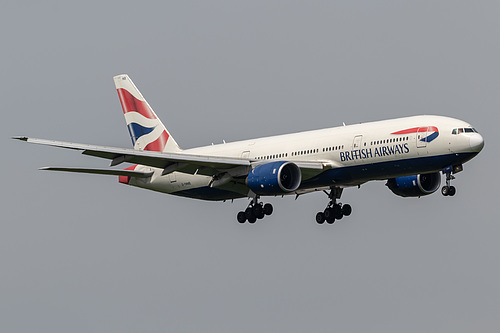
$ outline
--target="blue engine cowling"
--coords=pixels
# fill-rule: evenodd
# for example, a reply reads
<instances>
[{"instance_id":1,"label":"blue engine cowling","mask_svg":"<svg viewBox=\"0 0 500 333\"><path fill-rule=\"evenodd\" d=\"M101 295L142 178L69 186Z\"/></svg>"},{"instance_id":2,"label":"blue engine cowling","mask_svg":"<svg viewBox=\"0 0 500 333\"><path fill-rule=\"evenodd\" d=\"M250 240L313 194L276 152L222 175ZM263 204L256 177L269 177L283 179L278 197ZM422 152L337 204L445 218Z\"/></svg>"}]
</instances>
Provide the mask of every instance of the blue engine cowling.
<instances>
[{"instance_id":1,"label":"blue engine cowling","mask_svg":"<svg viewBox=\"0 0 500 333\"><path fill-rule=\"evenodd\" d=\"M432 173L415 175L395 178L389 179L386 184L393 193L399 196L406 197L418 197L428 195L433 193L440 187L441 181L441 176L439 172L435 172L437 173Z\"/></svg>"},{"instance_id":2,"label":"blue engine cowling","mask_svg":"<svg viewBox=\"0 0 500 333\"><path fill-rule=\"evenodd\" d=\"M255 194L262 195L271 195L282 194L294 191L301 185L301 172L299 167L295 163L283 161L278 161L257 166L249 173L246 181L248 186Z\"/></svg>"}]
</instances>

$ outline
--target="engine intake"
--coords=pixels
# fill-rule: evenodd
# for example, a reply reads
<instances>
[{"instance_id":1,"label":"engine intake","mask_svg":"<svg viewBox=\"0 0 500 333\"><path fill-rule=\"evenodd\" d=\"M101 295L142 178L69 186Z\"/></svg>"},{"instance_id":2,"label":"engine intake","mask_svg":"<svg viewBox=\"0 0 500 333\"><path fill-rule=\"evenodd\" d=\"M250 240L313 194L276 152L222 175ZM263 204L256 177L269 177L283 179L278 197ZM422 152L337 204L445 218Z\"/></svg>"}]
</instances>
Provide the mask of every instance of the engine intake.
<instances>
[{"instance_id":1,"label":"engine intake","mask_svg":"<svg viewBox=\"0 0 500 333\"><path fill-rule=\"evenodd\" d=\"M301 185L301 172L299 167L295 163L283 161L278 161L257 166L249 173L246 181L248 186L255 194L264 195L282 194L294 191Z\"/></svg>"},{"instance_id":2,"label":"engine intake","mask_svg":"<svg viewBox=\"0 0 500 333\"><path fill-rule=\"evenodd\" d=\"M386 184L393 193L399 196L404 197L418 197L428 195L433 193L440 187L441 181L441 177L439 172L435 172L437 173L432 173L415 175L395 178L389 179Z\"/></svg>"}]
</instances>

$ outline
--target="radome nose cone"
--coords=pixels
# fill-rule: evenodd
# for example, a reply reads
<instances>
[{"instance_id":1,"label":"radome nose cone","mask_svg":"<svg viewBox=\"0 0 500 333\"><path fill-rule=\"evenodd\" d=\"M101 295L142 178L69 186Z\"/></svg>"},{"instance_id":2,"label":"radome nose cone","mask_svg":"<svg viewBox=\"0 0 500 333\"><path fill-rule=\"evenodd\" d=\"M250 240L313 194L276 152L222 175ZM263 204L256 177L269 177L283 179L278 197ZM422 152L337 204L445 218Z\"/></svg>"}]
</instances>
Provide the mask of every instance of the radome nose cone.
<instances>
[{"instance_id":1,"label":"radome nose cone","mask_svg":"<svg viewBox=\"0 0 500 333\"><path fill-rule=\"evenodd\" d=\"M471 149L478 152L482 150L484 146L484 140L482 136L480 134L476 133L470 137L470 145Z\"/></svg>"}]
</instances>

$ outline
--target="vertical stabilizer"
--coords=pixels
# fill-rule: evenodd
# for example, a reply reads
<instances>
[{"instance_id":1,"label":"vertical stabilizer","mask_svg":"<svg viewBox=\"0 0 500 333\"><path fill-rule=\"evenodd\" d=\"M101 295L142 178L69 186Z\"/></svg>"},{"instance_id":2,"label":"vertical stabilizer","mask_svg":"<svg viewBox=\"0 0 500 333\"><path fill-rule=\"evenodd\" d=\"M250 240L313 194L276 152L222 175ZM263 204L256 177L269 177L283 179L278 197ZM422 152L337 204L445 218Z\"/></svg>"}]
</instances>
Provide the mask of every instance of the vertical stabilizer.
<instances>
[{"instance_id":1,"label":"vertical stabilizer","mask_svg":"<svg viewBox=\"0 0 500 333\"><path fill-rule=\"evenodd\" d=\"M124 74L113 77L115 84L123 110L127 126L135 149L142 150L165 152L179 152L181 150L166 128L129 77L128 75Z\"/></svg>"}]
</instances>

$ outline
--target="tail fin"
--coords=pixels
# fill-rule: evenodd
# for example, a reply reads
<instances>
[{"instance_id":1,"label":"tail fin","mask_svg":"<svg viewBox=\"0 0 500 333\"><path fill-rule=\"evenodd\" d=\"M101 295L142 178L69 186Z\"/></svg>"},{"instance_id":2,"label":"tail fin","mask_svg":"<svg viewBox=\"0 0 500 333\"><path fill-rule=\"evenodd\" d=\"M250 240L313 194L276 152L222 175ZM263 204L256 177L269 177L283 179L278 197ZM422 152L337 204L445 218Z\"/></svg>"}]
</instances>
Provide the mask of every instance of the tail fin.
<instances>
[{"instance_id":1,"label":"tail fin","mask_svg":"<svg viewBox=\"0 0 500 333\"><path fill-rule=\"evenodd\" d=\"M115 86L117 90L134 148L138 150L143 150L165 152L179 152L181 149L137 88L127 74L123 74L114 77Z\"/></svg>"}]
</instances>

